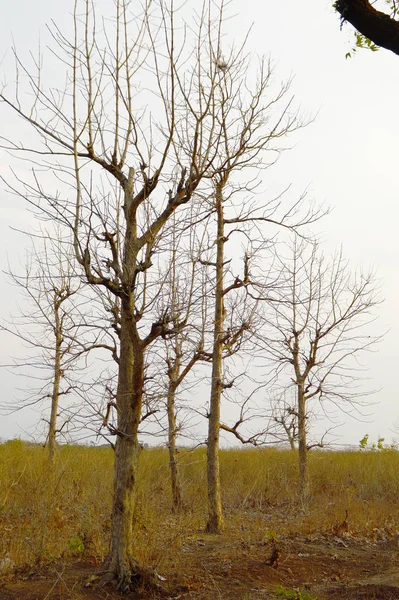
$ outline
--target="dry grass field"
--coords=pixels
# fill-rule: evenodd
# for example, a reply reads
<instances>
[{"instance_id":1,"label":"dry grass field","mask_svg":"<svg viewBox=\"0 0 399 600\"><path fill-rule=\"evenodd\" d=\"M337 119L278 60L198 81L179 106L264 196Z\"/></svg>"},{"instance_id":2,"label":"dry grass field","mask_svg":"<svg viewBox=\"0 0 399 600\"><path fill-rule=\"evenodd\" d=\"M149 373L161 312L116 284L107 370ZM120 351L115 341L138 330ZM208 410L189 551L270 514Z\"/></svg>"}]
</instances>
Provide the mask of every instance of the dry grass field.
<instances>
[{"instance_id":1,"label":"dry grass field","mask_svg":"<svg viewBox=\"0 0 399 600\"><path fill-rule=\"evenodd\" d=\"M135 555L142 563L155 570L159 577L159 589L149 588L143 580L141 592L124 597L146 600L151 598L252 600L259 599L315 600L332 599L399 599L399 452L393 450L369 452L312 452L310 456L311 497L306 504L299 503L297 497L297 458L295 453L273 449L226 450L221 453L222 480L226 527L221 537L204 534L206 515L206 496L205 449L181 450L179 455L184 497L184 510L179 514L172 514L167 450L151 449L142 452L137 518ZM0 445L0 600L50 600L113 599L120 596L108 587L100 587L93 576L107 553L109 540L113 453L111 449L68 446L60 448L55 464L50 469L44 448L16 440Z\"/></svg>"}]
</instances>

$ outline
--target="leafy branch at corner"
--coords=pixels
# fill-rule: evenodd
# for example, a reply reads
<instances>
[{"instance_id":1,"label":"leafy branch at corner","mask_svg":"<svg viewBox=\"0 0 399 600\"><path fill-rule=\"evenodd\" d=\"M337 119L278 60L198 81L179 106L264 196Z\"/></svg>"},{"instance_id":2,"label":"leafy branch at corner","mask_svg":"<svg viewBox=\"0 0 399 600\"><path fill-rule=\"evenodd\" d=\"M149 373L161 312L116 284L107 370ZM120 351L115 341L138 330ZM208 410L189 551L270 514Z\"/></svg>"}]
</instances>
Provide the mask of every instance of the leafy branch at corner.
<instances>
[{"instance_id":1,"label":"leafy branch at corner","mask_svg":"<svg viewBox=\"0 0 399 600\"><path fill-rule=\"evenodd\" d=\"M341 16L341 25L346 22L350 23L357 31L355 47L368 48L374 51L379 47L385 48L399 55L399 28L398 11L399 7L396 0L385 0L385 4L389 12L379 10L368 0L337 0L333 5L336 10Z\"/></svg>"}]
</instances>

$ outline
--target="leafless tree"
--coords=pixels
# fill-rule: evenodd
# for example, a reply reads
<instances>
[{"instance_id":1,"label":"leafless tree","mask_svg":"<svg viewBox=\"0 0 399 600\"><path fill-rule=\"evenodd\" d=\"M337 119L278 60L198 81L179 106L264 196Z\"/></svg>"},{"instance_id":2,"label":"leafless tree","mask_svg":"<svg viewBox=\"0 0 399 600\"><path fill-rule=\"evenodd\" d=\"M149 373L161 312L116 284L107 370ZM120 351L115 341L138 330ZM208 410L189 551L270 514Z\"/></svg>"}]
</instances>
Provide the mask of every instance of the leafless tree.
<instances>
[{"instance_id":1,"label":"leafless tree","mask_svg":"<svg viewBox=\"0 0 399 600\"><path fill-rule=\"evenodd\" d=\"M279 277L282 283L269 303L263 345L269 360L274 362L282 386L288 377L296 393L296 406L290 406L289 414L296 418L299 455L299 487L301 497L306 497L308 488L307 452L314 444L307 443L307 433L311 402L318 401L323 408L328 406L328 401L348 411L359 403L366 393L357 389L356 384L361 377L362 368L359 363L360 356L373 347L379 338L370 334L370 324L375 318L375 309L379 302L376 284L372 274L360 272L352 274L341 253L336 254L330 262L325 259L317 244L296 239L286 254L280 247L278 254L280 265Z\"/></svg>"},{"instance_id":2,"label":"leafless tree","mask_svg":"<svg viewBox=\"0 0 399 600\"><path fill-rule=\"evenodd\" d=\"M200 262L202 239L197 239L197 232L194 227L179 229L175 218L170 252L170 265L169 274L162 301L171 314L171 320L177 332L164 340L163 359L166 363L166 398L168 429L168 444L172 489L172 506L174 511L178 511L183 503L177 458L177 436L181 428L177 420L177 395L195 367L201 361L211 360L204 350L206 333L208 299L203 267ZM206 208L205 221L201 211L199 215L192 215L191 222L202 223L201 238L204 237L209 219L209 212ZM189 389L194 384L189 382ZM189 238L184 242L185 237Z\"/></svg>"},{"instance_id":3,"label":"leafless tree","mask_svg":"<svg viewBox=\"0 0 399 600\"><path fill-rule=\"evenodd\" d=\"M262 61L251 85L250 64L243 47L222 56L223 9L205 1L200 7L193 26L186 27L171 3L151 1L138 16L126 0L116 0L114 16L103 20L104 27L97 26L101 18L89 0L75 0L72 38L55 25L51 33L56 46L54 54L66 76L64 87L46 87L41 73L32 72L17 58L16 96L1 92L2 103L32 127L32 141L22 144L14 140L3 140L3 147L32 161L32 179L9 184L11 191L24 197L42 218L55 220L72 231L76 259L88 284L103 288L119 299L119 347L116 405L117 416L111 546L104 569L108 579L116 581L117 589L124 592L140 580L142 569L135 557L133 522L139 453L138 434L142 411L146 351L155 340L175 334L185 323L173 321L169 312L155 312L164 280L158 276L163 267L162 249L168 242L170 217L178 210L180 221L189 220L188 204L213 199L213 208L220 212L218 243L214 372L210 427L210 464L217 476L218 404L221 389L220 362L217 355L223 321L223 300L229 288L246 287L245 273L225 286L219 276L223 265L223 203L228 196L226 186L232 174L248 166L271 164L279 153L278 140L299 124L288 100L279 113L273 112L277 102L284 102L287 85L269 99L270 66ZM292 210L278 218L287 223L293 216ZM258 218L274 222L269 210ZM38 165L47 167L46 177L42 177ZM243 205L240 217L245 221L246 210ZM260 157L269 150L267 161Z\"/></svg>"},{"instance_id":4,"label":"leafless tree","mask_svg":"<svg viewBox=\"0 0 399 600\"><path fill-rule=\"evenodd\" d=\"M230 385L223 377L223 355L236 353L242 340L251 329L251 316L247 319L242 315L237 319L237 312L225 310L229 299L233 295L233 305L242 294L248 300L248 288L256 283L251 275L252 262L261 261L264 250L268 248L277 226L293 231L320 218L321 212L310 207L303 211L301 199L288 207L283 207L281 198L260 201L253 195L258 173L262 169L262 174L275 163L282 149L277 141L302 125L291 107L292 98L286 99L290 87L285 83L274 97L270 92L272 72L270 64L264 61L260 64L256 85L251 89L244 85L249 67L249 59L244 54L242 49L222 59L221 36L211 50L215 59L215 87L213 95L213 117L218 129L218 155L214 167L209 197L215 221L215 231L212 251L204 263L214 270L214 301L212 367L207 448L208 506L209 510L207 528L209 533L219 533L223 526L219 460L219 446L221 399L223 390ZM237 257L237 252L232 252L230 259L226 251L227 243L232 240L241 245L241 257ZM244 184L237 182L237 173L250 172ZM225 327L226 317L234 315L230 327ZM248 315L252 315L253 310L249 308Z\"/></svg>"},{"instance_id":5,"label":"leafless tree","mask_svg":"<svg viewBox=\"0 0 399 600\"><path fill-rule=\"evenodd\" d=\"M272 416L270 424L265 434L270 438L274 438L275 443L288 442L291 449L297 451L299 442L298 414L295 390L294 386L283 389L278 398L271 401ZM306 408L306 447L307 451L314 448L323 448L329 445L329 437L334 429L340 425L329 426L321 435L316 436L312 431L312 426L320 414L321 409L313 402L311 406L309 402ZM287 391L291 397L289 401L286 396Z\"/></svg>"},{"instance_id":6,"label":"leafless tree","mask_svg":"<svg viewBox=\"0 0 399 600\"><path fill-rule=\"evenodd\" d=\"M95 348L110 348L105 341L106 335L99 319L99 315L91 310L92 300L83 293L80 279L75 272L71 260L71 244L57 232L52 236L43 234L39 244L32 243L24 275L20 275L10 270L9 277L22 293L21 306L18 314L14 314L10 322L2 322L0 329L8 332L17 337L29 350L29 355L16 358L8 367L40 383L37 388L30 388L16 404L3 403L2 410L9 413L34 405L47 405L50 400L50 416L44 420L48 423L46 441L50 459L54 459L57 435L66 432L73 423L66 405L61 409L60 400L78 390L89 352Z\"/></svg>"},{"instance_id":7,"label":"leafless tree","mask_svg":"<svg viewBox=\"0 0 399 600\"><path fill-rule=\"evenodd\" d=\"M280 438L279 431L280 429L283 433L282 437L289 443L291 450L297 450L298 434L298 422L296 406L296 402L288 402L284 397L276 399L272 403L272 420L276 427L277 431L275 434L278 440Z\"/></svg>"}]
</instances>

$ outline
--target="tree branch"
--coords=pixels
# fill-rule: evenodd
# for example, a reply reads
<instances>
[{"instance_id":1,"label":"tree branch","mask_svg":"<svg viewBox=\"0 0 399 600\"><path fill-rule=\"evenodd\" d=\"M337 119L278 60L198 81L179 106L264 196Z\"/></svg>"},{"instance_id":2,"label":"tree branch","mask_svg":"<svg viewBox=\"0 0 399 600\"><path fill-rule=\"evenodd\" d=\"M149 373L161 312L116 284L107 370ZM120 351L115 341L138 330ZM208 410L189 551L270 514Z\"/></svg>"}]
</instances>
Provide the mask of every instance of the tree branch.
<instances>
[{"instance_id":1,"label":"tree branch","mask_svg":"<svg viewBox=\"0 0 399 600\"><path fill-rule=\"evenodd\" d=\"M348 21L362 34L377 45L389 50L399 55L399 22L392 18L387 14L375 9L368 0L339 0L333 5L341 16L343 22Z\"/></svg>"}]
</instances>

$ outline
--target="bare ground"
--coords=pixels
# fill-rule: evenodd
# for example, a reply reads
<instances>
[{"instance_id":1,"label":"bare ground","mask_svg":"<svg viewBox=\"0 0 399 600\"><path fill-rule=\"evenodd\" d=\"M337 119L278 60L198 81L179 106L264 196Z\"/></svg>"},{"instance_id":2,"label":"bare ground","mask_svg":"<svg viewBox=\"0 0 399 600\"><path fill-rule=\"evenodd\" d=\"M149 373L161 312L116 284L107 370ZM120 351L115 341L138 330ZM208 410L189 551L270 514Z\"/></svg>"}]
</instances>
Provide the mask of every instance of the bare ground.
<instances>
[{"instance_id":1,"label":"bare ground","mask_svg":"<svg viewBox=\"0 0 399 600\"><path fill-rule=\"evenodd\" d=\"M378 530L364 538L350 532L333 531L306 536L290 534L276 536L275 544L279 555L277 563L272 566L270 559L273 553L273 543L267 538L250 539L243 529L238 526L218 537L199 533L187 537L183 542L175 565L171 564L165 580L160 578L161 591L143 587L140 591L122 596L134 600L144 600L156 598L174 598L180 600L247 600L288 598L304 600L399 600L399 538L397 534L388 536ZM3 576L0 581L0 600L112 600L122 597L110 587L101 587L96 582L88 583L96 568L94 559L54 564L39 568L22 569L10 575Z\"/></svg>"}]
</instances>

